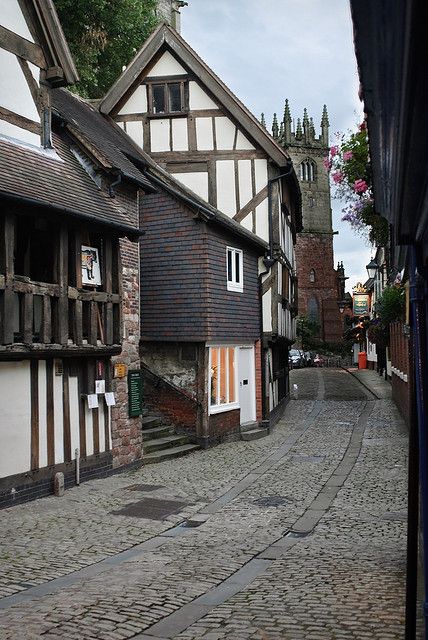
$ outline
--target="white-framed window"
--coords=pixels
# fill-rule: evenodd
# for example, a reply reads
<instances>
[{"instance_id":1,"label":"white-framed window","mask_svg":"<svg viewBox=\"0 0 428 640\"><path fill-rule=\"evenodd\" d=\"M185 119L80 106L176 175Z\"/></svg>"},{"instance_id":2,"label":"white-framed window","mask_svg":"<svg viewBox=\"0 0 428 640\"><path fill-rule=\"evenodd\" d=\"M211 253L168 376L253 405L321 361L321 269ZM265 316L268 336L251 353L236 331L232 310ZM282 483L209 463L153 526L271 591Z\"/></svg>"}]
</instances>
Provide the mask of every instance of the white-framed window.
<instances>
[{"instance_id":1,"label":"white-framed window","mask_svg":"<svg viewBox=\"0 0 428 640\"><path fill-rule=\"evenodd\" d=\"M243 250L237 249L231 247L227 247L226 256L227 286L227 291L243 292Z\"/></svg>"},{"instance_id":2,"label":"white-framed window","mask_svg":"<svg viewBox=\"0 0 428 640\"><path fill-rule=\"evenodd\" d=\"M209 350L209 413L211 414L229 410L239 407L238 394L236 352L236 348L229 346L212 346Z\"/></svg>"}]
</instances>

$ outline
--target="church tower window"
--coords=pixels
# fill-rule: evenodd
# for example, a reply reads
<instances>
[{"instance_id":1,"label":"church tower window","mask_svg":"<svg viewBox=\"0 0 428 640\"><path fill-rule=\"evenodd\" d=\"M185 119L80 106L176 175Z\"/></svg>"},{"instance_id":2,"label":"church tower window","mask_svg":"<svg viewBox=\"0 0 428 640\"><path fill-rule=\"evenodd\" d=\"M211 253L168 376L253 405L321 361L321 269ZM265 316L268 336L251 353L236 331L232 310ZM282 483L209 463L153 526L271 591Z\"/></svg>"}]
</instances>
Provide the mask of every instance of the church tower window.
<instances>
[{"instance_id":1,"label":"church tower window","mask_svg":"<svg viewBox=\"0 0 428 640\"><path fill-rule=\"evenodd\" d=\"M309 281L312 283L316 282L315 281L315 273L314 269L311 269L309 275Z\"/></svg>"},{"instance_id":2,"label":"church tower window","mask_svg":"<svg viewBox=\"0 0 428 640\"><path fill-rule=\"evenodd\" d=\"M315 163L311 160L308 159L301 162L300 167L300 177L301 181L311 182L315 182Z\"/></svg>"}]
</instances>

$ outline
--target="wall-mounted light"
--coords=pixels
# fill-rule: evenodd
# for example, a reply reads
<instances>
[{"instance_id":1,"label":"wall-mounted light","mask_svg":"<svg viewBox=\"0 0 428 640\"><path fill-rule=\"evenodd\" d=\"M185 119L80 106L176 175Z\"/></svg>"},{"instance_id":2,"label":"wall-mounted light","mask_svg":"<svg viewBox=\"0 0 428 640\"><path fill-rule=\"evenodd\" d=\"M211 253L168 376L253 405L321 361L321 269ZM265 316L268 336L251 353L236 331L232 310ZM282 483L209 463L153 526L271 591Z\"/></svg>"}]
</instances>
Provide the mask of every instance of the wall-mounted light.
<instances>
[{"instance_id":1,"label":"wall-mounted light","mask_svg":"<svg viewBox=\"0 0 428 640\"><path fill-rule=\"evenodd\" d=\"M376 259L372 258L368 265L366 265L367 272L370 279L374 279L376 275L377 269L378 271L379 266L375 260Z\"/></svg>"}]
</instances>

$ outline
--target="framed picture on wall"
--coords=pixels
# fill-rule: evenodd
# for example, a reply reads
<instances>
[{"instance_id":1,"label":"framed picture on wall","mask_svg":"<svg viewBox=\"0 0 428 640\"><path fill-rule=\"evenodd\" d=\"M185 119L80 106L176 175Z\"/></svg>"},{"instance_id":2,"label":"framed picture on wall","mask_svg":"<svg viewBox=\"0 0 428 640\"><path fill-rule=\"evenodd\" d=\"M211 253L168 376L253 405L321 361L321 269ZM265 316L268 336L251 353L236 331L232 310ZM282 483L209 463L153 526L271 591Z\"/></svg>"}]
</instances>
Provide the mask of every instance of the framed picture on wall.
<instances>
[{"instance_id":1,"label":"framed picture on wall","mask_svg":"<svg viewBox=\"0 0 428 640\"><path fill-rule=\"evenodd\" d=\"M101 285L101 272L99 258L99 253L97 248L81 245L82 285L90 285L97 286Z\"/></svg>"}]
</instances>

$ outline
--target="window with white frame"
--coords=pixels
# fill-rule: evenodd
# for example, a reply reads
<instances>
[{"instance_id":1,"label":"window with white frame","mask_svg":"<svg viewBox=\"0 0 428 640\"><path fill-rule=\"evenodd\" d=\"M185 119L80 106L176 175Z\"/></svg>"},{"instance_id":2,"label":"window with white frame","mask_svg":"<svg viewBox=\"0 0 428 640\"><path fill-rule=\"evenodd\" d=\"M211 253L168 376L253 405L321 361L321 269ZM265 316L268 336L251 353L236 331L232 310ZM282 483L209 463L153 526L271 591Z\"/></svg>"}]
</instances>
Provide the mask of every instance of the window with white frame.
<instances>
[{"instance_id":1,"label":"window with white frame","mask_svg":"<svg viewBox=\"0 0 428 640\"><path fill-rule=\"evenodd\" d=\"M236 363L236 352L235 347L219 346L217 347L210 347L210 385L209 383L210 394L209 401L210 413L228 410L238 405L237 396Z\"/></svg>"},{"instance_id":2,"label":"window with white frame","mask_svg":"<svg viewBox=\"0 0 428 640\"><path fill-rule=\"evenodd\" d=\"M239 292L243 292L243 250L227 247L226 258L227 280L227 290Z\"/></svg>"}]
</instances>

